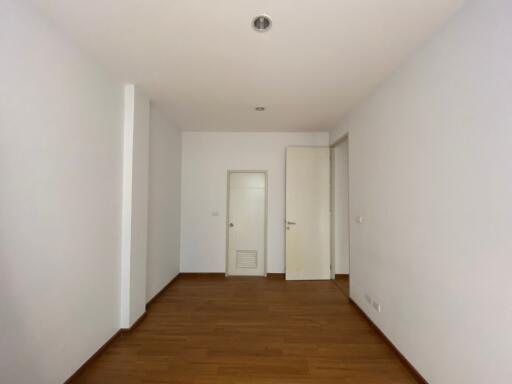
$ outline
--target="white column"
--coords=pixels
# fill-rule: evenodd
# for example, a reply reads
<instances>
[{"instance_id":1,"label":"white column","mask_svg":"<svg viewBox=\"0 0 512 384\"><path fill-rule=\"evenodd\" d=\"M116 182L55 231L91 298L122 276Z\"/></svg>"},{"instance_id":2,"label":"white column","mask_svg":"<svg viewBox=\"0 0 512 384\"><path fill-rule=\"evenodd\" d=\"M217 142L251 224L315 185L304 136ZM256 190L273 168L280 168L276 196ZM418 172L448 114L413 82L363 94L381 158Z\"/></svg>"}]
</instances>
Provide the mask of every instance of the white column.
<instances>
[{"instance_id":1,"label":"white column","mask_svg":"<svg viewBox=\"0 0 512 384\"><path fill-rule=\"evenodd\" d=\"M149 100L133 85L126 85L124 101L124 138L123 161L123 197L122 220L121 271L121 307L120 322L121 328L128 328L144 314L146 301L147 232L148 214L148 183L149 161Z\"/></svg>"}]
</instances>

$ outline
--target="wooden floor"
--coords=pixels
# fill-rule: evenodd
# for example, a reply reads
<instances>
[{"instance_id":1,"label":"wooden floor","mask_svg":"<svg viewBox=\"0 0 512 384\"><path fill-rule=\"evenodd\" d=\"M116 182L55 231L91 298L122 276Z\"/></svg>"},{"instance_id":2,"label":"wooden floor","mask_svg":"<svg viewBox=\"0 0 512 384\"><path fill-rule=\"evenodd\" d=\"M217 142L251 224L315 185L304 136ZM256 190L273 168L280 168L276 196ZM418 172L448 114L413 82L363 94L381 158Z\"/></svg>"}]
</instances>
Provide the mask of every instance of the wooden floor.
<instances>
[{"instance_id":1,"label":"wooden floor","mask_svg":"<svg viewBox=\"0 0 512 384\"><path fill-rule=\"evenodd\" d=\"M330 384L417 383L413 377L384 340L349 302L337 283L331 281L311 282L288 282L281 278L228 278L212 276L180 276L151 306L146 317L134 331L121 335L72 382L77 383L153 383L190 383L213 384L217 383L282 384Z\"/></svg>"},{"instance_id":2,"label":"wooden floor","mask_svg":"<svg viewBox=\"0 0 512 384\"><path fill-rule=\"evenodd\" d=\"M334 282L342 292L348 299L349 296L349 276L347 275L336 275L335 278Z\"/></svg>"}]
</instances>

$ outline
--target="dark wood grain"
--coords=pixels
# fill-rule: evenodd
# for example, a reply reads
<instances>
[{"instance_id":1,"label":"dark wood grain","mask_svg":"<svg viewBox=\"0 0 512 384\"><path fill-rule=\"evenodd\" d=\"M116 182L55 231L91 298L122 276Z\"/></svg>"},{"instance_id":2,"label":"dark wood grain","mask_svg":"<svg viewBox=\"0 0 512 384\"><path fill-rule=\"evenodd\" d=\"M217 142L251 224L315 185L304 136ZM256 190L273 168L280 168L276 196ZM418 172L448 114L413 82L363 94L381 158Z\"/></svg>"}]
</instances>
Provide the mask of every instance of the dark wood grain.
<instances>
[{"instance_id":1,"label":"dark wood grain","mask_svg":"<svg viewBox=\"0 0 512 384\"><path fill-rule=\"evenodd\" d=\"M73 379L72 383L136 383L155 384L160 383L205 384L226 383L270 384L285 383L330 384L417 383L415 379L385 340L359 313L332 281L306 282L287 281L276 276L269 278L228 278L218 275L182 275L154 301L143 321L133 331L119 335L98 357Z\"/></svg>"}]
</instances>

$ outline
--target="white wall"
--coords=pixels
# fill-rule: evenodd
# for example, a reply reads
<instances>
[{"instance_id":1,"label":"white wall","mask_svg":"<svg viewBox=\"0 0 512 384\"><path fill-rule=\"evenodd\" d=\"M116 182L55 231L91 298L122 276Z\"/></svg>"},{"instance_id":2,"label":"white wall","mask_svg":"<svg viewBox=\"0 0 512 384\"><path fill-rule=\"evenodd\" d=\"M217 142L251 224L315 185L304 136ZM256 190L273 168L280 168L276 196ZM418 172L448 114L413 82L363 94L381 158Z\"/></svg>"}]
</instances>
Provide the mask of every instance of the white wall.
<instances>
[{"instance_id":1,"label":"white wall","mask_svg":"<svg viewBox=\"0 0 512 384\"><path fill-rule=\"evenodd\" d=\"M132 207L133 211L132 218L132 273L131 290L130 294L133 305L131 309L131 317L132 321L136 321L145 312L146 296L146 289L148 254L148 215L149 193L149 160L150 100L143 92L136 88L135 97L135 122L133 156L133 200Z\"/></svg>"},{"instance_id":2,"label":"white wall","mask_svg":"<svg viewBox=\"0 0 512 384\"><path fill-rule=\"evenodd\" d=\"M462 384L487 383L503 384L512 382L511 348L512 342L512 280L509 275L512 268L512 111L512 3L508 0L472 0L438 36L420 51L351 115L333 135L332 140L344 132L350 131L350 196L352 220L351 231L351 295L430 383ZM363 299L366 292L382 304L382 312L378 313ZM354 224L357 216L365 218L362 224Z\"/></svg>"},{"instance_id":3,"label":"white wall","mask_svg":"<svg viewBox=\"0 0 512 384\"><path fill-rule=\"evenodd\" d=\"M296 145L328 145L328 133L246 133L182 132L182 197L181 272L225 272L226 244L227 170L268 170L268 259L267 272L272 273L284 273L284 230L285 196L284 192L285 182L285 147Z\"/></svg>"},{"instance_id":4,"label":"white wall","mask_svg":"<svg viewBox=\"0 0 512 384\"><path fill-rule=\"evenodd\" d=\"M167 283L179 273L180 231L180 207L181 203L180 196L181 172L181 134L154 105L151 105L150 114L150 164L149 187L149 210L147 280L147 301L154 297Z\"/></svg>"},{"instance_id":5,"label":"white wall","mask_svg":"<svg viewBox=\"0 0 512 384\"><path fill-rule=\"evenodd\" d=\"M149 177L149 136L150 114L150 101L140 89L131 84L125 86L124 107L124 137L123 160L123 206L122 211L121 300L121 315L120 319L122 328L129 328L145 313L146 303L146 274L148 243L148 199Z\"/></svg>"},{"instance_id":6,"label":"white wall","mask_svg":"<svg viewBox=\"0 0 512 384\"><path fill-rule=\"evenodd\" d=\"M0 5L0 305L0 383L62 383L119 328L120 235L122 144L122 86L114 81L63 37L61 33L18 0L1 0Z\"/></svg>"},{"instance_id":7,"label":"white wall","mask_svg":"<svg viewBox=\"0 0 512 384\"><path fill-rule=\"evenodd\" d=\"M333 148L334 178L334 187L333 191L334 203L334 229L333 227L334 255L335 259L334 265L336 274L349 274L349 210L348 155L348 139L345 139L338 144Z\"/></svg>"}]
</instances>

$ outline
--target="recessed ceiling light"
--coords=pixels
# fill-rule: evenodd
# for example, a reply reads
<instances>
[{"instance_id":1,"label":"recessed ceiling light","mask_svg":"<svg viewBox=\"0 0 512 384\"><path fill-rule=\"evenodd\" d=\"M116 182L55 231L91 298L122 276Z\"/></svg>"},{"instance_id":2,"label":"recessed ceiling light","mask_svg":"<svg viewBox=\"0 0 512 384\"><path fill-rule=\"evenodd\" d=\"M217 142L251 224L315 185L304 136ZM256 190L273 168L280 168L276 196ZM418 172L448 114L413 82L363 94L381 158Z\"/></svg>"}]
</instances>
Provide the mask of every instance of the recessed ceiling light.
<instances>
[{"instance_id":1,"label":"recessed ceiling light","mask_svg":"<svg viewBox=\"0 0 512 384\"><path fill-rule=\"evenodd\" d=\"M265 107L261 106L259 106L254 108L256 109L254 110L259 111L265 111Z\"/></svg>"},{"instance_id":2,"label":"recessed ceiling light","mask_svg":"<svg viewBox=\"0 0 512 384\"><path fill-rule=\"evenodd\" d=\"M268 15L262 14L263 15L256 16L253 20L253 28L258 32L264 32L268 31L271 27L272 25L272 21L270 17Z\"/></svg>"}]
</instances>

